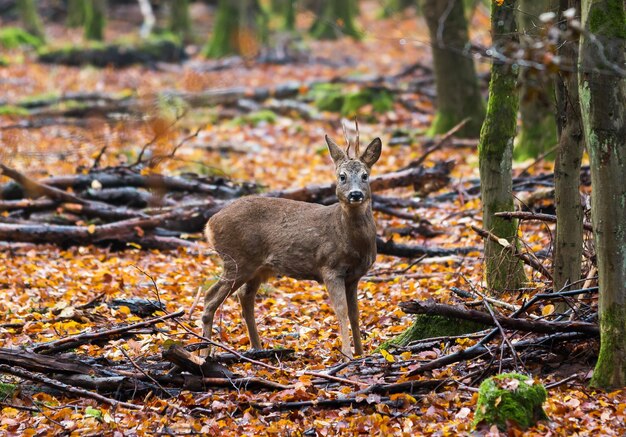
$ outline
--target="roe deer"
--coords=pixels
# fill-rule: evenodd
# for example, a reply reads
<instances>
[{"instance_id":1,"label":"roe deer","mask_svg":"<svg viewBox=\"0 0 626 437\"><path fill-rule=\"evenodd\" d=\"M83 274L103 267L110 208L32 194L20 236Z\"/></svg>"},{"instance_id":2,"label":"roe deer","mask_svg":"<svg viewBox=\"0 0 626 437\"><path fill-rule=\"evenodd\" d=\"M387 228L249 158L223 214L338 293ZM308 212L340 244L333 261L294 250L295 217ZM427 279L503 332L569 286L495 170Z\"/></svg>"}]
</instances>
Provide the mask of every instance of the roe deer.
<instances>
[{"instance_id":1,"label":"roe deer","mask_svg":"<svg viewBox=\"0 0 626 437\"><path fill-rule=\"evenodd\" d=\"M215 312L228 296L242 287L238 293L252 348L260 350L261 346L254 315L254 300L259 286L271 276L280 275L323 282L328 290L333 308L339 321L342 353L352 359L348 329L348 320L351 327L355 353L361 356L363 349L360 335L357 296L357 283L374 262L376 255L376 229L371 207L369 176L370 170L380 157L382 144L379 138L374 139L359 157L358 141L355 150L356 158L351 158L337 144L326 135L329 151L336 168L336 193L339 203L328 206L285 199L252 196L236 200L211 218L207 224L205 232L208 240L223 261L223 276L206 292L203 318L203 335L210 339Z\"/></svg>"}]
</instances>

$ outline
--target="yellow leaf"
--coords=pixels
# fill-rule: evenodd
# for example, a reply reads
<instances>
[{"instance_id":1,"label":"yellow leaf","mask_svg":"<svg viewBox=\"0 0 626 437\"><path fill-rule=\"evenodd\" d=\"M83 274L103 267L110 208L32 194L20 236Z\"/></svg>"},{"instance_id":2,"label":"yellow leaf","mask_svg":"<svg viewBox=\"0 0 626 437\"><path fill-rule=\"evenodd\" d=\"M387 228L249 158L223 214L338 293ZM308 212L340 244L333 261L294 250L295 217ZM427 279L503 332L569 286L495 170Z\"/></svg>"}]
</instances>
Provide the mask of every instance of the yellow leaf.
<instances>
[{"instance_id":1,"label":"yellow leaf","mask_svg":"<svg viewBox=\"0 0 626 437\"><path fill-rule=\"evenodd\" d=\"M380 351L383 357L389 362L395 362L395 358L386 350L385 349L381 349Z\"/></svg>"},{"instance_id":2,"label":"yellow leaf","mask_svg":"<svg viewBox=\"0 0 626 437\"><path fill-rule=\"evenodd\" d=\"M138 244L133 242L129 242L128 241L127 246L129 246L133 247L137 249L141 249L141 245Z\"/></svg>"},{"instance_id":3,"label":"yellow leaf","mask_svg":"<svg viewBox=\"0 0 626 437\"><path fill-rule=\"evenodd\" d=\"M411 359L412 355L413 354L409 351L405 351L400 355L403 360L407 360Z\"/></svg>"},{"instance_id":4,"label":"yellow leaf","mask_svg":"<svg viewBox=\"0 0 626 437\"><path fill-rule=\"evenodd\" d=\"M547 316L553 313L555 309L554 305L550 304L546 305L542 308L542 314L543 316Z\"/></svg>"},{"instance_id":5,"label":"yellow leaf","mask_svg":"<svg viewBox=\"0 0 626 437\"><path fill-rule=\"evenodd\" d=\"M495 408L496 407L500 404L501 400L501 397L500 397L496 398L496 399L494 403Z\"/></svg>"},{"instance_id":6,"label":"yellow leaf","mask_svg":"<svg viewBox=\"0 0 626 437\"><path fill-rule=\"evenodd\" d=\"M88 233L91 234L95 233L96 229L96 225L94 224L90 224L87 228Z\"/></svg>"},{"instance_id":7,"label":"yellow leaf","mask_svg":"<svg viewBox=\"0 0 626 437\"><path fill-rule=\"evenodd\" d=\"M129 307L121 305L118 309L119 312L126 315L130 314L131 312L129 308Z\"/></svg>"},{"instance_id":8,"label":"yellow leaf","mask_svg":"<svg viewBox=\"0 0 626 437\"><path fill-rule=\"evenodd\" d=\"M509 241L503 238L498 238L497 240L500 245L504 247L506 247L510 246L510 245Z\"/></svg>"}]
</instances>

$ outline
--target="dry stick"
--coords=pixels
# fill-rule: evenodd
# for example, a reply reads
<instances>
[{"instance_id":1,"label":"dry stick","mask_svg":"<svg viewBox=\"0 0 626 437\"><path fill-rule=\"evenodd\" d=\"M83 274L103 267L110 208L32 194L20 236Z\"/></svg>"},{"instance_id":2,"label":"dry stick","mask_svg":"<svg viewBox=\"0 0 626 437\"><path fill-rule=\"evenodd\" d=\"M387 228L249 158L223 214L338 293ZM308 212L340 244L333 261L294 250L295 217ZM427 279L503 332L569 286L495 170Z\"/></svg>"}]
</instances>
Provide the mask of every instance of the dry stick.
<instances>
[{"instance_id":1,"label":"dry stick","mask_svg":"<svg viewBox=\"0 0 626 437\"><path fill-rule=\"evenodd\" d=\"M541 213L537 213L526 211L516 211L512 212L498 212L493 215L507 219L533 220L537 220L552 223L557 223L557 217L554 215ZM591 222L583 221L583 229L589 231L593 230Z\"/></svg>"},{"instance_id":2,"label":"dry stick","mask_svg":"<svg viewBox=\"0 0 626 437\"><path fill-rule=\"evenodd\" d=\"M515 349L510 340L506 334L496 315L488 301L486 300L484 295L477 290L474 291L483 299L483 303L489 312L491 316L493 321L499 330L501 335L503 339L509 347L513 356L514 361L513 362L515 367L517 368L518 355Z\"/></svg>"},{"instance_id":3,"label":"dry stick","mask_svg":"<svg viewBox=\"0 0 626 437\"><path fill-rule=\"evenodd\" d=\"M82 389L63 383L59 381L40 374L28 371L24 369L3 364L0 364L0 372L11 374L18 377L45 384L57 389L83 397L88 398L116 407L122 407L135 410L142 410L143 406L115 400L104 396L97 393Z\"/></svg>"},{"instance_id":4,"label":"dry stick","mask_svg":"<svg viewBox=\"0 0 626 437\"><path fill-rule=\"evenodd\" d=\"M337 382L346 383L344 384L352 385L363 388L368 386L367 384L352 380L345 378L338 377L328 374L314 372L308 371L303 371L304 374L329 380Z\"/></svg>"},{"instance_id":5,"label":"dry stick","mask_svg":"<svg viewBox=\"0 0 626 437\"><path fill-rule=\"evenodd\" d=\"M547 279L552 280L552 276L549 270L542 264L530 257L527 253L519 252L514 244L509 243L506 239L500 238L490 232L472 225L470 226L480 237L487 238L499 244L504 248L512 252L513 255L518 257L526 264L543 274Z\"/></svg>"},{"instance_id":6,"label":"dry stick","mask_svg":"<svg viewBox=\"0 0 626 437\"><path fill-rule=\"evenodd\" d=\"M125 352L121 346L116 348L128 359L132 366L140 372L147 378L157 385L161 390L169 396L169 398L175 397L154 378L146 372L128 355L126 351Z\"/></svg>"},{"instance_id":7,"label":"dry stick","mask_svg":"<svg viewBox=\"0 0 626 437\"><path fill-rule=\"evenodd\" d=\"M101 331L91 332L86 332L54 341L37 345L32 348L32 351L43 354L49 354L67 350L92 341L122 334L134 329L146 327L165 321L165 320L178 317L184 314L184 310L181 310L148 320L116 328Z\"/></svg>"},{"instance_id":8,"label":"dry stick","mask_svg":"<svg viewBox=\"0 0 626 437\"><path fill-rule=\"evenodd\" d=\"M459 123L442 136L440 137L439 141L434 144L425 151L424 152L421 157L414 161L404 168L416 167L420 166L426 159L430 155L441 148L449 142L453 135L463 128L470 118L466 118Z\"/></svg>"},{"instance_id":9,"label":"dry stick","mask_svg":"<svg viewBox=\"0 0 626 437\"><path fill-rule=\"evenodd\" d=\"M484 295L482 300L484 300L494 305L513 311L517 311L521 307ZM459 296L463 298L476 298L478 297L471 292L461 289L457 287L450 287L450 290ZM533 314L528 314L529 317L533 319L540 319L540 317ZM474 305L474 302L466 302L465 305L467 306ZM482 304L482 301L477 301L476 305L477 304Z\"/></svg>"}]
</instances>

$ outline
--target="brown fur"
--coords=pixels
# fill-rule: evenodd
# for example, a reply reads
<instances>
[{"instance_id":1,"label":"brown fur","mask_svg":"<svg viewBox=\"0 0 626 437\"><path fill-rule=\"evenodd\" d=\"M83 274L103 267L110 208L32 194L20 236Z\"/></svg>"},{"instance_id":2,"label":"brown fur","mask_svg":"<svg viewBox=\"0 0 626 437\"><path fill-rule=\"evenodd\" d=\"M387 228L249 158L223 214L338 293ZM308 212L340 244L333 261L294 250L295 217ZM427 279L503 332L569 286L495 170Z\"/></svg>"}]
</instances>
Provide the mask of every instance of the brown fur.
<instances>
[{"instance_id":1,"label":"brown fur","mask_svg":"<svg viewBox=\"0 0 626 437\"><path fill-rule=\"evenodd\" d=\"M357 283L374 262L376 254L376 230L371 208L371 196L369 188L369 171L380 155L380 140L374 140L359 159L349 159L336 144L327 138L328 146L336 166L338 204L327 206L278 198L246 197L233 202L209 220L205 232L207 239L222 259L224 268L221 278L205 295L204 337L210 337L215 312L228 296L242 287L239 296L252 347L259 349L261 345L254 318L254 300L258 286L272 276L280 275L323 282L326 286L339 321L343 353L351 357L348 332L349 319L356 353L363 354L358 324ZM350 196L362 196L362 202L350 202Z\"/></svg>"}]
</instances>

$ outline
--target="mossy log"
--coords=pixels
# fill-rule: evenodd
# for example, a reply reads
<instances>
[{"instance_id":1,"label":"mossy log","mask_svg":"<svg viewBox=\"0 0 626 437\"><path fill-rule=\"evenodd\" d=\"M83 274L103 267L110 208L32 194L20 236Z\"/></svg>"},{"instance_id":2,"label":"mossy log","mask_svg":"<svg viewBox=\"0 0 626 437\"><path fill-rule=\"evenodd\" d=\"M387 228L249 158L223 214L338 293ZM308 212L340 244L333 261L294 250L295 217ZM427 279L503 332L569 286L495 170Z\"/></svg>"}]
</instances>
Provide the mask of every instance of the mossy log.
<instances>
[{"instance_id":1,"label":"mossy log","mask_svg":"<svg viewBox=\"0 0 626 437\"><path fill-rule=\"evenodd\" d=\"M43 63L68 65L72 66L91 65L98 67L112 66L117 67L123 67L135 64L141 64L161 62L168 62L175 63L186 59L183 46L176 41L168 39L160 39L158 40L149 40L137 45L113 44L99 46L97 45L85 47L71 47L55 50L42 51L39 56L39 61Z\"/></svg>"},{"instance_id":2,"label":"mossy log","mask_svg":"<svg viewBox=\"0 0 626 437\"><path fill-rule=\"evenodd\" d=\"M524 375L513 373L505 373L486 379L480 386L473 427L497 425L499 429L505 430L513 424L525 429L533 425L538 421L549 419L542 407L547 397L546 389L540 384L535 383L532 379Z\"/></svg>"}]
</instances>

